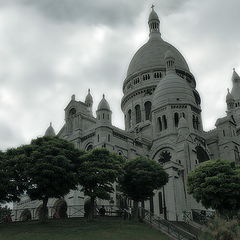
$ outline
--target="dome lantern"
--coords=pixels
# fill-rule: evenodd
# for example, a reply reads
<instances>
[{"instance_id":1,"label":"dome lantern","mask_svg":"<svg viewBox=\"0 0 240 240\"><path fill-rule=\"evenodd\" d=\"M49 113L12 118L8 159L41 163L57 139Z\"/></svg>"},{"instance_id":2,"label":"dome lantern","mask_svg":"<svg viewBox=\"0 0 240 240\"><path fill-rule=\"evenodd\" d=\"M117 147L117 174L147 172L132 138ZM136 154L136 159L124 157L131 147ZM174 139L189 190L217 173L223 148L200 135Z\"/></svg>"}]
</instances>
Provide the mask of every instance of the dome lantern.
<instances>
[{"instance_id":1,"label":"dome lantern","mask_svg":"<svg viewBox=\"0 0 240 240\"><path fill-rule=\"evenodd\" d=\"M150 38L153 34L151 33L158 33L159 36L160 34L160 23L159 18L157 14L154 9L154 5L151 6L152 10L149 16L148 22L150 34L149 33Z\"/></svg>"}]
</instances>

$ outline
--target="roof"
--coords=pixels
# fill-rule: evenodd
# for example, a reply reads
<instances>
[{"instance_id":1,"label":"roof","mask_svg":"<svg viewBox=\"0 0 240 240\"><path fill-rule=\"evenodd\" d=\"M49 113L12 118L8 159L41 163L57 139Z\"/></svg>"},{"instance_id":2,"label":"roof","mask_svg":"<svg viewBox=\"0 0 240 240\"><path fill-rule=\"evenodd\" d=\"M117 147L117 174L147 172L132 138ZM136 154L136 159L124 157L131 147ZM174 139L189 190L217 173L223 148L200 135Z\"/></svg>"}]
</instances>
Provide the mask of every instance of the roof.
<instances>
[{"instance_id":1,"label":"roof","mask_svg":"<svg viewBox=\"0 0 240 240\"><path fill-rule=\"evenodd\" d=\"M127 76L129 76L143 70L148 70L154 68L161 68L165 69L165 56L168 50L172 51L173 56L175 59L175 64L177 69L180 69L185 71L189 71L189 69L188 65L186 61L180 52L173 46L167 42L162 39L159 34L159 37L150 38L148 42L141 47L135 54L132 59L129 65L127 73Z\"/></svg>"},{"instance_id":2,"label":"roof","mask_svg":"<svg viewBox=\"0 0 240 240\"><path fill-rule=\"evenodd\" d=\"M56 136L53 126L52 128L52 123L50 123L50 125L47 129L44 136L47 137L55 137Z\"/></svg>"},{"instance_id":3,"label":"roof","mask_svg":"<svg viewBox=\"0 0 240 240\"><path fill-rule=\"evenodd\" d=\"M110 111L110 108L109 104L105 98L105 96L103 93L103 97L99 104L97 109L98 111L101 110L106 110Z\"/></svg>"}]
</instances>

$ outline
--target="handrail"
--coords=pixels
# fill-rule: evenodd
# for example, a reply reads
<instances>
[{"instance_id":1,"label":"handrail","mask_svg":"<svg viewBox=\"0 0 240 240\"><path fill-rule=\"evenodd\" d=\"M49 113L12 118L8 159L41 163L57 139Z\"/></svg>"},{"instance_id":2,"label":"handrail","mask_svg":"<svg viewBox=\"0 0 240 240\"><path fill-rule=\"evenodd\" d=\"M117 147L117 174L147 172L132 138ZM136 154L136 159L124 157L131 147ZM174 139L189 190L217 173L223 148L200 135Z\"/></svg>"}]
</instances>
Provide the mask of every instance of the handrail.
<instances>
[{"instance_id":1,"label":"handrail","mask_svg":"<svg viewBox=\"0 0 240 240\"><path fill-rule=\"evenodd\" d=\"M139 208L140 217L147 222L153 226L154 226L163 232L166 233L172 237L177 240L196 240L199 238L195 235L194 235L171 223L167 220L160 217L143 208Z\"/></svg>"}]
</instances>

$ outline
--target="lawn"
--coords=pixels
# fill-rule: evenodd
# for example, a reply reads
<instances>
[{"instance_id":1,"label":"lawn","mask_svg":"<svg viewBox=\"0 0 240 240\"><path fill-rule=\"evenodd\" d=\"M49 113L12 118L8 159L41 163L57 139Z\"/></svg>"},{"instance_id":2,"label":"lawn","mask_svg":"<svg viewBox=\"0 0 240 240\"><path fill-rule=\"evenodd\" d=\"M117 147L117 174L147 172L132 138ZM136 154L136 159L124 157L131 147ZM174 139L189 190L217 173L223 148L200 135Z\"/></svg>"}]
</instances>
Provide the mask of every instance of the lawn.
<instances>
[{"instance_id":1,"label":"lawn","mask_svg":"<svg viewBox=\"0 0 240 240\"><path fill-rule=\"evenodd\" d=\"M126 221L112 218L114 219L97 219L92 222L88 222L84 220L80 219L55 220L51 220L44 224L36 222L26 222L10 223L0 224L0 240L169 240L169 238L164 235L160 232L143 223L140 223L127 220Z\"/></svg>"}]
</instances>

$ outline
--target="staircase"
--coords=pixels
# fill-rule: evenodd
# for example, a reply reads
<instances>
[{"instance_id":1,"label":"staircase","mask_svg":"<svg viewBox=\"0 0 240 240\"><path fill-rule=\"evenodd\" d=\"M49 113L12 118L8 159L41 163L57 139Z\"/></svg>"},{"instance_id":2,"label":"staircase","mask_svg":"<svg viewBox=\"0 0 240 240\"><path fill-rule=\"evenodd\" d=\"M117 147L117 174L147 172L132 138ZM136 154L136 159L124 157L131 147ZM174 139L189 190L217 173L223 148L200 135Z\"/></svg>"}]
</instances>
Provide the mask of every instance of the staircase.
<instances>
[{"instance_id":1,"label":"staircase","mask_svg":"<svg viewBox=\"0 0 240 240\"><path fill-rule=\"evenodd\" d=\"M179 224L174 224L177 222L171 222L160 217L143 208L139 208L139 215L142 220L158 230L159 230L175 240L198 240L198 234L195 229L190 229L190 227L186 227L183 222L183 225Z\"/></svg>"}]
</instances>

